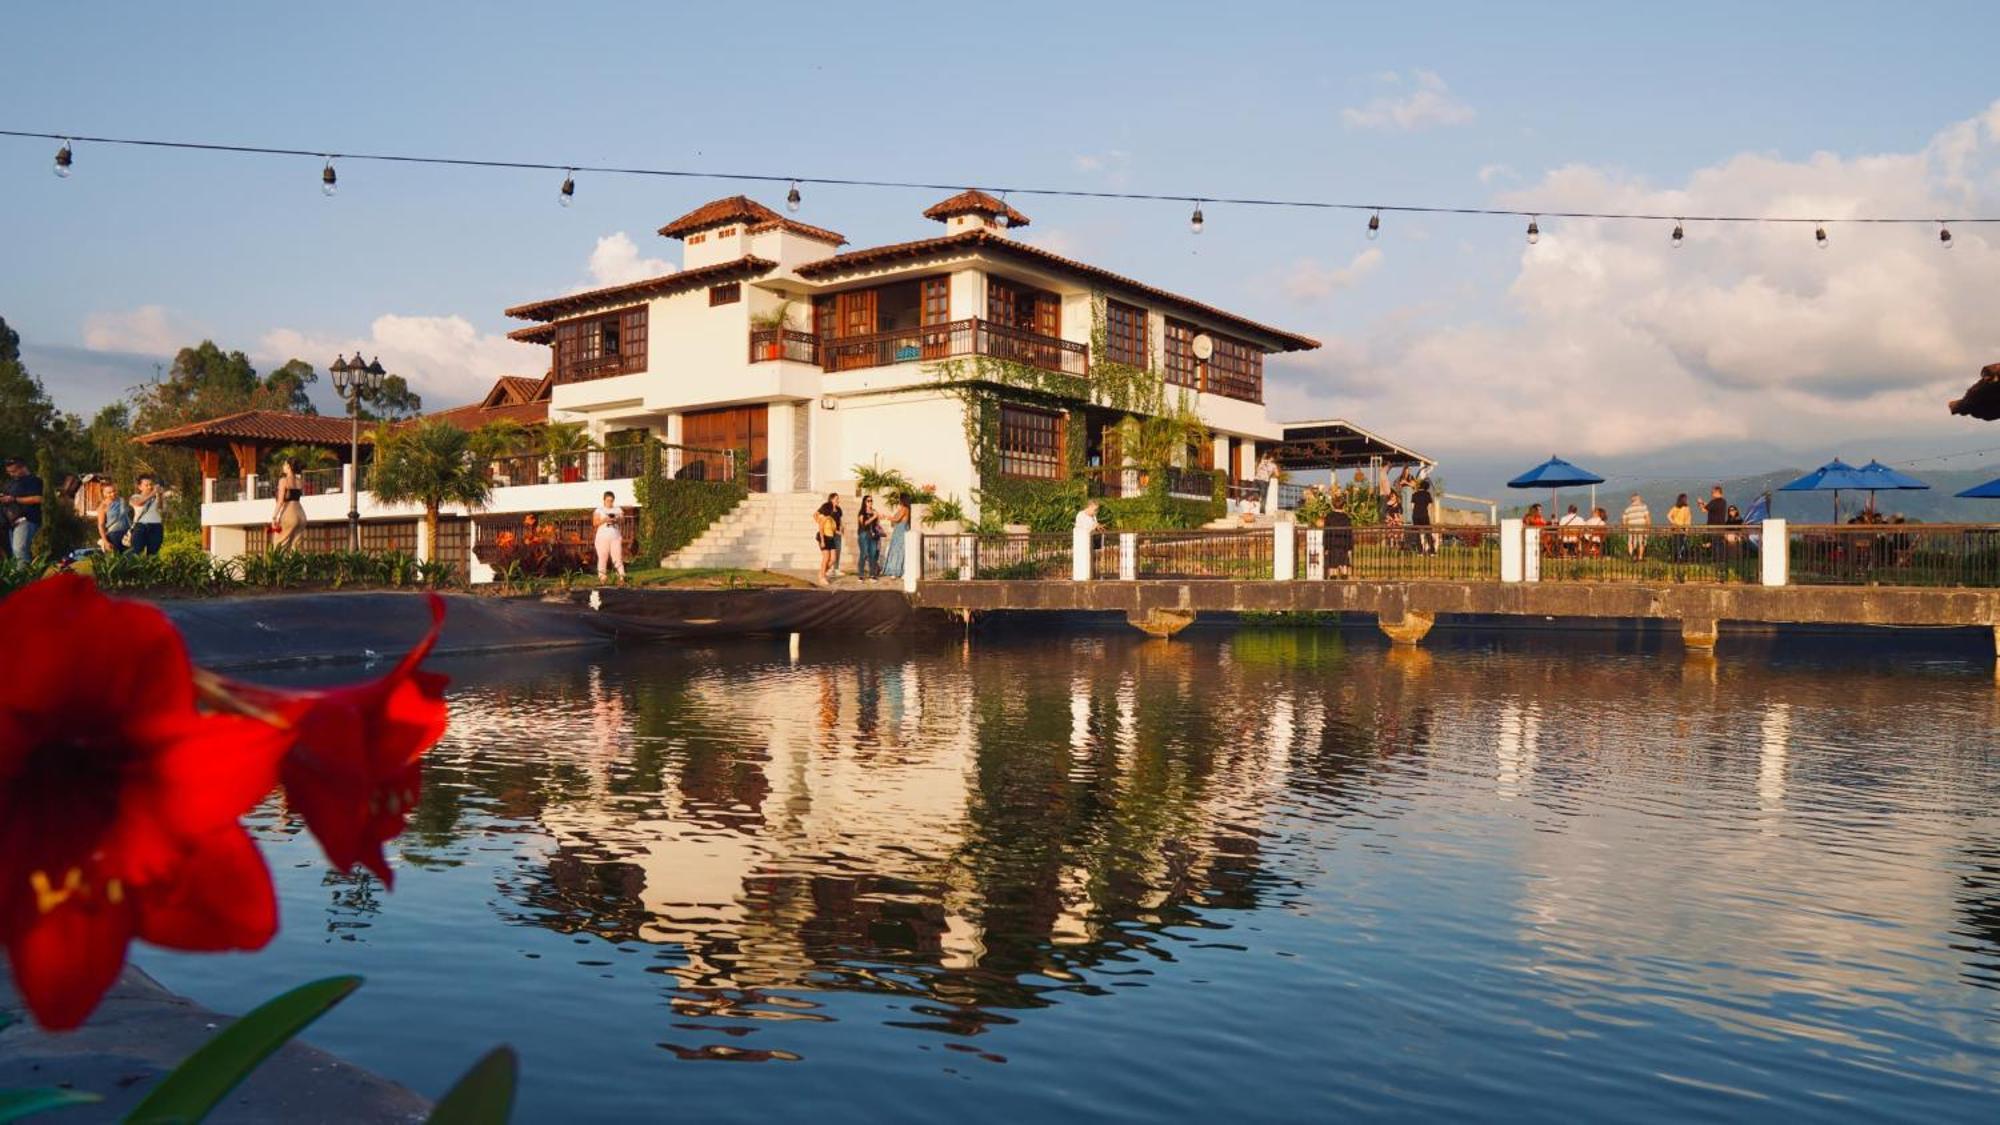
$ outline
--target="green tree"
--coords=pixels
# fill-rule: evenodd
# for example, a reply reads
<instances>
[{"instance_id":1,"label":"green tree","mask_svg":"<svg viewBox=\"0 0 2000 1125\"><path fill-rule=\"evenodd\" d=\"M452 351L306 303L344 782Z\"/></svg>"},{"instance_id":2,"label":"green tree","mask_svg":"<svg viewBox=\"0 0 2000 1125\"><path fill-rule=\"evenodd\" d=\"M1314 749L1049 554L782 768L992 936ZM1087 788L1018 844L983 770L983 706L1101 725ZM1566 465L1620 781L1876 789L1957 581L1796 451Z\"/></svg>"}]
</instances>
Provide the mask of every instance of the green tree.
<instances>
[{"instance_id":1,"label":"green tree","mask_svg":"<svg viewBox=\"0 0 2000 1125\"><path fill-rule=\"evenodd\" d=\"M197 345L180 349L165 376L134 391L132 421L134 430L145 433L251 409L308 412L313 408L305 395L318 376L310 364L294 358L261 378L243 351L226 351L209 339ZM163 484L184 498L200 496L200 471L192 454L184 450L148 447L140 458L143 467L157 473ZM185 502L168 507L169 518L184 521L196 518L198 503Z\"/></svg>"},{"instance_id":2,"label":"green tree","mask_svg":"<svg viewBox=\"0 0 2000 1125\"><path fill-rule=\"evenodd\" d=\"M379 428L369 486L379 502L387 504L412 503L423 505L428 547L425 560L435 559L440 508L449 502L474 508L484 505L490 491L481 466L474 462L470 449L471 435L446 421L434 420L393 429Z\"/></svg>"},{"instance_id":3,"label":"green tree","mask_svg":"<svg viewBox=\"0 0 2000 1125\"><path fill-rule=\"evenodd\" d=\"M45 446L58 413L40 381L30 373L20 359L18 334L0 317L0 454L28 457L38 448Z\"/></svg>"},{"instance_id":4,"label":"green tree","mask_svg":"<svg viewBox=\"0 0 2000 1125\"><path fill-rule=\"evenodd\" d=\"M359 411L363 418L371 421L398 420L414 417L422 412L422 396L410 389L403 376L391 374L384 377L380 388L362 392Z\"/></svg>"},{"instance_id":5,"label":"green tree","mask_svg":"<svg viewBox=\"0 0 2000 1125\"><path fill-rule=\"evenodd\" d=\"M518 452L528 443L528 429L516 421L508 418L499 418L482 425L472 432L469 445L474 458L483 462L509 456Z\"/></svg>"},{"instance_id":6,"label":"green tree","mask_svg":"<svg viewBox=\"0 0 2000 1125\"><path fill-rule=\"evenodd\" d=\"M311 400L309 390L318 381L318 372L309 362L294 358L272 371L262 379L261 397L268 403L268 409L279 409L301 414L316 414L317 410Z\"/></svg>"}]
</instances>

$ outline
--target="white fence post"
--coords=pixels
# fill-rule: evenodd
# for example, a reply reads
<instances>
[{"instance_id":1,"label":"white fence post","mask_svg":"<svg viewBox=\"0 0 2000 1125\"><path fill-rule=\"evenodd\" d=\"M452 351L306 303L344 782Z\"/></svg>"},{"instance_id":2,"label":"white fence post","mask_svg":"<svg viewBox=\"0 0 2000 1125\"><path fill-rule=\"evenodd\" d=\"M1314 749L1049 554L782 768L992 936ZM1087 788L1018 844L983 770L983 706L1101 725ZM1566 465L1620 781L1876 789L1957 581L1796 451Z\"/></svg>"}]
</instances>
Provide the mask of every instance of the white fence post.
<instances>
[{"instance_id":1,"label":"white fence post","mask_svg":"<svg viewBox=\"0 0 2000 1125\"><path fill-rule=\"evenodd\" d=\"M1092 551L1093 529L1086 526L1078 526L1073 530L1072 551L1072 581L1086 582L1092 579Z\"/></svg>"},{"instance_id":2,"label":"white fence post","mask_svg":"<svg viewBox=\"0 0 2000 1125\"><path fill-rule=\"evenodd\" d=\"M1788 584L1789 560L1789 543L1787 523L1784 519L1766 518L1761 525L1761 541L1762 585L1783 587Z\"/></svg>"},{"instance_id":3,"label":"white fence post","mask_svg":"<svg viewBox=\"0 0 2000 1125\"><path fill-rule=\"evenodd\" d=\"M1137 557L1136 533L1124 532L1119 535L1119 578L1123 581L1136 581Z\"/></svg>"},{"instance_id":4,"label":"white fence post","mask_svg":"<svg viewBox=\"0 0 2000 1125\"><path fill-rule=\"evenodd\" d=\"M1543 536L1540 528L1524 526L1522 561L1522 581L1530 583L1539 583Z\"/></svg>"},{"instance_id":5,"label":"white fence post","mask_svg":"<svg viewBox=\"0 0 2000 1125\"><path fill-rule=\"evenodd\" d=\"M906 532L903 587L906 592L913 594L917 592L919 584L923 577L924 557L924 536L923 531L913 528Z\"/></svg>"},{"instance_id":6,"label":"white fence post","mask_svg":"<svg viewBox=\"0 0 2000 1125\"><path fill-rule=\"evenodd\" d=\"M1517 583L1524 580L1524 525L1522 519L1510 518L1499 521L1500 570L1499 579L1505 583Z\"/></svg>"},{"instance_id":7,"label":"white fence post","mask_svg":"<svg viewBox=\"0 0 2000 1125\"><path fill-rule=\"evenodd\" d=\"M957 538L956 553L960 580L969 581L974 578L977 567L977 537L972 535L962 535Z\"/></svg>"},{"instance_id":8,"label":"white fence post","mask_svg":"<svg viewBox=\"0 0 2000 1125\"><path fill-rule=\"evenodd\" d=\"M1296 524L1287 520L1279 520L1273 524L1273 580L1290 581L1296 576Z\"/></svg>"},{"instance_id":9,"label":"white fence post","mask_svg":"<svg viewBox=\"0 0 2000 1125\"><path fill-rule=\"evenodd\" d=\"M1324 580L1326 576L1325 539L1325 529L1313 528L1306 531L1305 562L1305 579L1316 581Z\"/></svg>"},{"instance_id":10,"label":"white fence post","mask_svg":"<svg viewBox=\"0 0 2000 1125\"><path fill-rule=\"evenodd\" d=\"M205 504L214 502L214 493L216 478L210 477L204 477L202 487L202 502Z\"/></svg>"}]
</instances>

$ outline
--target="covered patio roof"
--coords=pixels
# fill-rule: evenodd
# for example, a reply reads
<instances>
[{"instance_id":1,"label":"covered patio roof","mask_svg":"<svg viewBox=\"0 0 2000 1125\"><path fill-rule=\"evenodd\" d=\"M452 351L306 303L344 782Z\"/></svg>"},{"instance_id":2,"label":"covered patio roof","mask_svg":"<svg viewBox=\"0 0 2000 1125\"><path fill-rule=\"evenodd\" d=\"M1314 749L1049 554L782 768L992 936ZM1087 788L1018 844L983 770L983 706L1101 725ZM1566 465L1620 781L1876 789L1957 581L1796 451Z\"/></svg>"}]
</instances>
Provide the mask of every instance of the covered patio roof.
<instances>
[{"instance_id":1,"label":"covered patio roof","mask_svg":"<svg viewBox=\"0 0 2000 1125\"><path fill-rule=\"evenodd\" d=\"M1433 459L1342 419L1282 422L1284 439L1271 450L1278 464L1286 470L1333 469L1368 466L1378 460L1385 464L1435 465Z\"/></svg>"},{"instance_id":2,"label":"covered patio roof","mask_svg":"<svg viewBox=\"0 0 2000 1125\"><path fill-rule=\"evenodd\" d=\"M347 418L262 410L247 410L136 436L133 440L139 444L194 450L205 476L220 476L220 455L226 451L234 455L241 476L254 473L263 452L287 446L314 446L333 450L345 459L351 440L351 422ZM361 444L370 446L373 440L369 427L362 427Z\"/></svg>"}]
</instances>

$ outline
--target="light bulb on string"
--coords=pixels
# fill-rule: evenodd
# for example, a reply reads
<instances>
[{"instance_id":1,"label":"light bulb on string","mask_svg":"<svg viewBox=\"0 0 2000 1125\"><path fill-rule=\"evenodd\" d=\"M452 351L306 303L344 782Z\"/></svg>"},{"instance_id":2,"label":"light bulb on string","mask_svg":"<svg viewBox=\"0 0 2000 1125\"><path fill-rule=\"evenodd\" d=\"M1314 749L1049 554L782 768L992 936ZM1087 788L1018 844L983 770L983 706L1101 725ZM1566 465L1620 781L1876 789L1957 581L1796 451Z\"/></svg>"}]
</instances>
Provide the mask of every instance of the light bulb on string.
<instances>
[{"instance_id":1,"label":"light bulb on string","mask_svg":"<svg viewBox=\"0 0 2000 1125\"><path fill-rule=\"evenodd\" d=\"M73 159L71 145L66 138L54 158L53 174L60 178L67 178L70 174Z\"/></svg>"},{"instance_id":2,"label":"light bulb on string","mask_svg":"<svg viewBox=\"0 0 2000 1125\"><path fill-rule=\"evenodd\" d=\"M1825 250L1829 245L1828 235L1824 224L1816 225L1815 234L1816 246L1820 249Z\"/></svg>"},{"instance_id":3,"label":"light bulb on string","mask_svg":"<svg viewBox=\"0 0 2000 1125\"><path fill-rule=\"evenodd\" d=\"M1953 240L1951 232L1947 226L1940 222L1940 228L1938 237L1941 249L1950 250L1953 245Z\"/></svg>"},{"instance_id":4,"label":"light bulb on string","mask_svg":"<svg viewBox=\"0 0 2000 1125\"><path fill-rule=\"evenodd\" d=\"M1190 232L1197 235L1203 232L1205 222L1199 200L1195 200L1193 210L1189 220Z\"/></svg>"},{"instance_id":5,"label":"light bulb on string","mask_svg":"<svg viewBox=\"0 0 2000 1125\"><path fill-rule=\"evenodd\" d=\"M575 192L575 185L573 177L573 170L568 170L559 189L559 205L566 208L572 205Z\"/></svg>"},{"instance_id":6,"label":"light bulb on string","mask_svg":"<svg viewBox=\"0 0 2000 1125\"><path fill-rule=\"evenodd\" d=\"M799 182L794 180L791 185L786 198L786 207L789 212L796 213L800 210L802 203L802 197Z\"/></svg>"},{"instance_id":7,"label":"light bulb on string","mask_svg":"<svg viewBox=\"0 0 2000 1125\"><path fill-rule=\"evenodd\" d=\"M329 155L323 168L321 179L321 192L327 197L333 197L337 190L337 175Z\"/></svg>"},{"instance_id":8,"label":"light bulb on string","mask_svg":"<svg viewBox=\"0 0 2000 1125\"><path fill-rule=\"evenodd\" d=\"M1676 249L1681 248L1684 243L1684 229L1682 221L1677 219L1671 233L1671 246Z\"/></svg>"},{"instance_id":9,"label":"light bulb on string","mask_svg":"<svg viewBox=\"0 0 2000 1125\"><path fill-rule=\"evenodd\" d=\"M1381 224L1379 209L1371 214L1366 227L1366 238L1371 241L1378 240Z\"/></svg>"},{"instance_id":10,"label":"light bulb on string","mask_svg":"<svg viewBox=\"0 0 2000 1125\"><path fill-rule=\"evenodd\" d=\"M1539 244L1540 236L1538 217L1531 217L1526 232L1526 240L1529 245Z\"/></svg>"}]
</instances>

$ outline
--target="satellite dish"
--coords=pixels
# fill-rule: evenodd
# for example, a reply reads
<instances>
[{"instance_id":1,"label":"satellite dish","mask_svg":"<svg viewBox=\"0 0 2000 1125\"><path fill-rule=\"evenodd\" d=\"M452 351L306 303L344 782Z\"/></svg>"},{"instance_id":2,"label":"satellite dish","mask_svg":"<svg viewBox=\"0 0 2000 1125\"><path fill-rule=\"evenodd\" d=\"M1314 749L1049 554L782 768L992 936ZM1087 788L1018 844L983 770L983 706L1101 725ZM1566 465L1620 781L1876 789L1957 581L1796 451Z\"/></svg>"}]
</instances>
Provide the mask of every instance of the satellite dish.
<instances>
[{"instance_id":1,"label":"satellite dish","mask_svg":"<svg viewBox=\"0 0 2000 1125\"><path fill-rule=\"evenodd\" d=\"M1202 360L1207 360L1212 356L1214 349L1213 339L1204 333L1195 335L1192 341L1192 352L1195 357Z\"/></svg>"}]
</instances>

